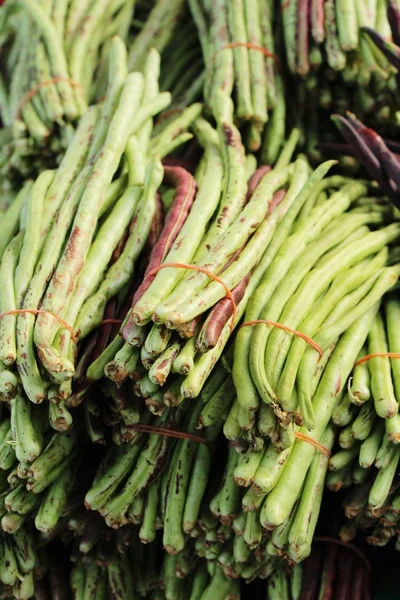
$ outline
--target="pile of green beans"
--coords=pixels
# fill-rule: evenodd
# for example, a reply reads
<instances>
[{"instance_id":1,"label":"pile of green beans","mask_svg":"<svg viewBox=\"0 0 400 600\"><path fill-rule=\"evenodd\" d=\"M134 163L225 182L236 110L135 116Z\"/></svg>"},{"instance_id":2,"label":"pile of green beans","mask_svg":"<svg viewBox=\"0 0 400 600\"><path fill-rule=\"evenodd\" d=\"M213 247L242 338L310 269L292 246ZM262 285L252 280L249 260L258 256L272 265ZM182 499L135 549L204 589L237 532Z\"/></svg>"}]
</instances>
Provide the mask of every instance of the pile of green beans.
<instances>
[{"instance_id":1,"label":"pile of green beans","mask_svg":"<svg viewBox=\"0 0 400 600\"><path fill-rule=\"evenodd\" d=\"M306 78L311 71L328 66L332 71L341 72L344 81L350 83L356 82L360 85L367 86L372 79L376 85L385 86L394 73L387 70L388 64L382 54L376 52L363 35L361 29L369 26L385 38L391 37L391 29L387 11L387 2L379 0L357 0L353 2L326 0L314 0L309 4L300 0L290 0L286 3L282 0L280 4L286 62L290 72Z\"/></svg>"},{"instance_id":2,"label":"pile of green beans","mask_svg":"<svg viewBox=\"0 0 400 600\"><path fill-rule=\"evenodd\" d=\"M329 451L335 443L336 430L329 420L371 328L383 294L395 285L399 274L396 256L390 245L399 239L399 223L386 224L393 217L390 205L374 199L366 183L326 174L333 163L322 164L312 175L304 157L286 167L298 134L294 132L274 170L262 175L248 202L286 188L285 197L264 223L271 223L271 230L253 268L235 322L271 317L314 338L324 351L323 359L301 339L273 329L268 335L278 334L278 341L262 349L260 366L265 369L276 348L282 351L280 371L261 387L251 357L258 329L265 335L266 325L240 329L233 345L229 343L231 331L227 320L214 349L198 346L209 338L198 332L203 320L195 320L195 329L184 345L174 331L202 315L209 305L199 302L198 312L160 311L160 299L169 310L187 296L190 307L197 275L187 274L188 282L171 266L169 276L156 280L166 269L139 284L145 290L126 315L121 330L87 368L87 376L103 396L101 403L85 385L65 402L72 406L90 398L87 414L100 415L112 429L113 442L120 448L116 455L111 448L84 500L87 508L100 512L110 528L123 528L130 523L141 526L140 539L152 542L158 524L163 530L163 547L172 555L185 551L191 537L195 538L195 552L208 560L221 553L231 576L247 578L243 573L260 571L257 553L268 557L266 570L277 556L298 563L310 554L330 458L296 435L306 435ZM164 253L163 262L189 262L197 249L190 248L191 254L181 254L186 244L197 240L182 235L193 213L198 223L201 215L195 204L208 191L206 166L203 174L195 173L198 188L194 203L169 255ZM206 131L218 150L218 133L199 118L192 127L200 142ZM227 211L218 210L196 252L200 259L216 226ZM209 472L217 448L226 447L226 438L232 442L219 471ZM188 437L175 442L158 434L160 429L183 430ZM204 277L202 291L214 286L216 303L223 299L223 291ZM200 427L208 446L192 439ZM212 251L207 251L203 264L212 267ZM180 323L173 322L177 315L184 315ZM213 159L213 186L217 162ZM183 366L188 374L174 372ZM242 219L247 203L236 221ZM93 442L98 431L92 427Z\"/></svg>"},{"instance_id":3,"label":"pile of green beans","mask_svg":"<svg viewBox=\"0 0 400 600\"><path fill-rule=\"evenodd\" d=\"M48 313L8 315L0 319L1 394L5 404L0 455L5 476L3 530L13 534L31 521L46 541L70 528L85 536L78 549L90 562L93 548L114 529L138 528L139 543L152 544L160 536L169 568L189 555L205 559L211 578L205 600L217 588L237 596L238 580L271 577L282 560L297 564L310 554L330 461L327 455L295 435L307 435L329 452L336 440L336 428L329 422L367 337L371 336L382 295L395 284L399 275L396 254L390 246L399 239L399 223L386 224L394 216L389 204L377 202L367 184L327 174L333 163L324 163L312 174L303 156L290 163L299 132L293 131L274 168L259 167L247 156L233 123L214 128L198 116L201 107L193 104L159 133L152 134L152 112L140 104L141 93L163 98L157 87L158 53L150 53L143 77L120 67L126 55L122 42L114 41L111 74L107 102L90 110L81 122L69 151L56 172L46 170L33 182L28 181L5 213L8 234L0 265L0 274L9 293L1 295L1 312L39 307ZM325 353L321 359L298 338L285 334L262 353L267 369L271 358L281 361L280 372L260 388L250 357L255 335L262 325L240 329L233 343L231 323L271 317L315 338ZM186 160L169 157L163 167L159 160L188 138L188 126L205 151L194 176L177 164ZM153 273L152 268L169 262L198 264L221 276L233 293L240 287L236 315L219 282L171 267ZM93 576L117 598L130 598L129 586L121 591L118 586L126 566L118 559L111 569L114 579L93 566ZM81 460L90 445L107 449L82 471ZM32 217L41 205L43 217L40 239ZM70 330L53 315L73 324L79 344L77 355ZM50 209L48 197L61 204L57 219ZM159 195L167 215L163 227ZM181 584L171 575L171 590ZM250 351L242 351L243 334ZM68 283L77 274L75 287ZM104 185L102 197L95 194Z\"/></svg>"},{"instance_id":4,"label":"pile of green beans","mask_svg":"<svg viewBox=\"0 0 400 600\"><path fill-rule=\"evenodd\" d=\"M172 99L171 104L168 108L165 115L160 114L160 120L167 120L192 103L201 100L204 81L204 61L198 41L197 31L189 13L177 24L174 34L162 52L160 79L160 89L171 93Z\"/></svg>"},{"instance_id":5,"label":"pile of green beans","mask_svg":"<svg viewBox=\"0 0 400 600\"><path fill-rule=\"evenodd\" d=\"M228 344L233 331L243 315L248 300L255 289L265 268L263 258L276 228L294 200L300 184L293 184L286 196L285 190L295 173L293 165L288 165L298 135L294 132L282 154L281 161L274 170L262 167L254 172L254 162L246 158L239 132L233 124L225 124L215 130L204 119L196 119L192 126L196 138L205 149L195 178L181 168L182 185L178 186L159 242L151 256L143 281L134 296L131 309L121 316L123 322L119 335L111 338L101 354L96 351L95 360L87 365L86 376L91 381L100 381L105 377L111 380L107 386L109 395L129 396L132 385L136 395L143 398L151 411L158 416L166 407L178 406L187 398L197 397L217 361ZM236 298L237 308L235 314L221 282L210 280L208 273L220 276ZM152 268L172 263L179 265L191 264L207 273L169 267L151 276ZM198 189L186 218L180 217L181 204L194 187ZM77 327L83 338L93 325L93 315L90 321L78 318ZM79 388L65 403L72 405L81 402ZM176 214L180 230L173 228ZM164 137L169 125L159 135ZM166 248L164 240L171 240Z\"/></svg>"},{"instance_id":6,"label":"pile of green beans","mask_svg":"<svg viewBox=\"0 0 400 600\"><path fill-rule=\"evenodd\" d=\"M248 577L244 588L239 578L232 577L227 549L217 556L211 552L215 542L210 535L206 545L211 558L206 559L195 555L192 541L184 551L171 556L162 552L161 538L158 534L153 544L141 545L134 526L130 525L110 535L106 543L97 540L94 545L88 544L85 536L80 533L79 519L71 519L70 526L75 540L71 571L57 568L58 583L73 592L73 598L123 598L127 600L138 597L145 597L153 600L238 600L242 598L263 597L269 600L316 600L325 594L327 599L340 598L350 589L352 598L359 600L370 597L370 565L365 555L354 547L346 548L337 544L337 539L328 536L320 538L315 542L311 556L301 565L289 566L276 557L266 561L259 557L258 579L254 567L244 567L243 571ZM41 598L40 591L50 588L54 594L54 575L51 570L57 567L61 558L59 552L45 576L35 582L36 597Z\"/></svg>"},{"instance_id":7,"label":"pile of green beans","mask_svg":"<svg viewBox=\"0 0 400 600\"><path fill-rule=\"evenodd\" d=\"M119 34L126 40L135 2L74 0L53 2L47 1L38 3L33 0L11 0L0 9L0 19L2 26L1 46L3 50L3 62L0 81L0 94L1 118L4 128L1 135L6 136L2 145L0 172L4 175L21 174L25 176L57 165L71 141L76 123L86 111L89 104L98 99L104 94L107 77L107 58L112 37Z\"/></svg>"},{"instance_id":8,"label":"pile of green beans","mask_svg":"<svg viewBox=\"0 0 400 600\"><path fill-rule=\"evenodd\" d=\"M0 583L0 597L6 599L11 597L20 600L24 600L33 597L34 593L34 579L43 578L45 574L47 554L40 549L32 527L27 525L18 530L19 531L12 535L2 532L0 538L1 558L0 562L1 566Z\"/></svg>"},{"instance_id":9,"label":"pile of green beans","mask_svg":"<svg viewBox=\"0 0 400 600\"><path fill-rule=\"evenodd\" d=\"M320 162L322 146L337 142L336 133L328 119L333 112L343 114L348 110L355 112L360 119L386 133L393 136L393 128L398 129L397 74L389 56L371 42L368 31L372 30L384 40L398 39L398 5L395 0L357 0L350 2L343 0L314 0L308 3L301 0L280 0L276 5L276 13L281 15L281 22L285 65L289 71L285 83L290 95L295 94L296 111L288 115L290 121L302 131L302 143L309 157L316 163ZM353 171L358 167L351 155L344 155L343 149L337 153L343 167Z\"/></svg>"},{"instance_id":10,"label":"pile of green beans","mask_svg":"<svg viewBox=\"0 0 400 600\"><path fill-rule=\"evenodd\" d=\"M400 220L392 202L400 184L395 143L386 143L352 115L333 117L352 152L347 165L356 169L360 159L377 183L344 174L343 161L320 161L317 143L332 133L319 130L332 106L341 113L349 106L370 123L395 119L395 69L360 27L372 27L385 39L393 28L399 11L386 1L258 0L8 0L0 9L0 234L0 599L75 600L242 600L258 589L269 600L368 599L370 578L356 551L338 545L363 538L376 547L399 542L400 492L400 344L397 340ZM329 492L349 488L339 513L339 538L319 538ZM298 100L293 121L289 109Z\"/></svg>"},{"instance_id":11,"label":"pile of green beans","mask_svg":"<svg viewBox=\"0 0 400 600\"><path fill-rule=\"evenodd\" d=\"M174 556L161 553L161 541L159 537L150 545L142 545L133 526L125 528L115 536L106 551L98 546L91 555L75 554L73 559L76 564L72 567L69 578L69 582L75 598L108 598L107 593L114 598L123 598L127 600L138 597L145 597L154 600L182 600L186 599L221 600L225 599L236 600L240 598L240 582L226 577L221 567L216 563L206 562L187 551Z\"/></svg>"},{"instance_id":12,"label":"pile of green beans","mask_svg":"<svg viewBox=\"0 0 400 600\"><path fill-rule=\"evenodd\" d=\"M110 78L105 103L92 107L81 120L74 137L58 169L43 171L34 183L28 180L2 217L1 263L2 293L0 302L2 314L22 309L22 314L5 316L0 323L1 344L0 356L2 376L1 393L4 399L11 399L17 392L18 381L31 402L38 404L46 398L56 398L62 420L71 420L63 400L69 397L75 358L75 343L71 331L60 326L58 317L74 328L76 338L80 340L102 321L107 302L112 298L123 305L147 242L157 210L156 192L161 184L163 173L160 159L173 148L192 136L182 132L198 114L201 105L193 105L164 131L152 137L152 117L170 103L170 93L158 91L158 78L160 58L156 50L149 53L143 75L135 72L128 75L126 50L120 38L115 38L111 47L109 63ZM28 313L39 309L44 312L37 315ZM38 368L40 363L46 371Z\"/></svg>"},{"instance_id":13,"label":"pile of green beans","mask_svg":"<svg viewBox=\"0 0 400 600\"><path fill-rule=\"evenodd\" d=\"M339 428L338 446L330 459L326 486L333 491L350 488L343 505L347 521L343 526L340 537L347 541L352 540L359 529L367 532L367 543L378 546L384 546L397 536L396 548L400 549L397 523L399 518L399 472L400 444L398 404L399 391L398 360L385 357L385 353L398 353L396 325L400 312L400 305L397 297L393 294L386 299L381 310L375 317L365 347L360 354L360 361L363 356L379 354L356 366L349 381L348 390L333 412L332 420Z\"/></svg>"},{"instance_id":14,"label":"pile of green beans","mask_svg":"<svg viewBox=\"0 0 400 600\"><path fill-rule=\"evenodd\" d=\"M335 350L338 340L358 319L377 306L384 293L394 286L399 276L398 266L391 264L390 244L398 239L398 223L385 225L385 219L390 217L390 208L366 200L367 186L361 182L354 182L335 176L320 179L328 165L322 165L312 175L278 228L269 248L269 262L259 285L247 306L244 319L249 322L268 319L283 324L311 337L324 353L320 361L315 349L307 346L305 339L294 337L279 329L260 324L239 331L235 343L234 379L238 394L239 425L245 430L255 429L274 439L282 435L281 426L285 427L287 436L291 428L303 422L308 431L317 427L313 397L329 364L329 357ZM261 421L270 418L268 427Z\"/></svg>"},{"instance_id":15,"label":"pile of green beans","mask_svg":"<svg viewBox=\"0 0 400 600\"><path fill-rule=\"evenodd\" d=\"M274 16L274 2L253 0L218 0L214 2L200 2L196 0L189 0L189 5L196 25L206 67L203 93L206 106L215 119L219 123L234 115L243 130L246 147L253 151L260 150L262 143L262 134L272 113L272 122L267 137L274 138L274 146L283 143L285 112L285 106L282 89L283 83L277 68L277 59L275 55ZM267 149L267 142L263 151L263 161L268 162L272 155L272 149Z\"/></svg>"},{"instance_id":16,"label":"pile of green beans","mask_svg":"<svg viewBox=\"0 0 400 600\"><path fill-rule=\"evenodd\" d=\"M142 70L144 66L148 52L154 47L162 55L165 49L173 44L175 35L179 38L187 29L188 17L188 10L186 0L157 0L150 2L146 0L142 1L135 0L134 5L135 13L132 25L133 30L130 34L128 39L129 53L128 61L130 70ZM129 27L129 18L125 21L125 25Z\"/></svg>"}]
</instances>

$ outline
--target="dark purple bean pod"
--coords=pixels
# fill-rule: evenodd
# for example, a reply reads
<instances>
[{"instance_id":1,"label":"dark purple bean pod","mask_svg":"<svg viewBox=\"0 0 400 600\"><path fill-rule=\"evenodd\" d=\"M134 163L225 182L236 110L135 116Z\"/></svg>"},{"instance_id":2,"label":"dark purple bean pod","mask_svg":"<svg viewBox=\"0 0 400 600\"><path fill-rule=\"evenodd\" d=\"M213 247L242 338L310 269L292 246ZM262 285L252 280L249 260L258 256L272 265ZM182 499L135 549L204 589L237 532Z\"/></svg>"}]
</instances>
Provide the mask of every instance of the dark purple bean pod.
<instances>
[{"instance_id":1,"label":"dark purple bean pod","mask_svg":"<svg viewBox=\"0 0 400 600\"><path fill-rule=\"evenodd\" d=\"M347 142L349 143L352 148L355 155L365 167L371 176L380 183L384 181L384 175L379 161L350 121L341 115L333 114L331 118L338 128Z\"/></svg>"},{"instance_id":2,"label":"dark purple bean pod","mask_svg":"<svg viewBox=\"0 0 400 600\"><path fill-rule=\"evenodd\" d=\"M380 51L381 51L390 63L400 72L400 49L395 43L388 41L384 40L382 36L372 29L368 27L363 27L362 30L365 34L367 34Z\"/></svg>"},{"instance_id":3,"label":"dark purple bean pod","mask_svg":"<svg viewBox=\"0 0 400 600\"><path fill-rule=\"evenodd\" d=\"M366 598L365 593L365 581L369 582L368 581L368 575L367 570L364 564L358 559L356 567L353 573L351 585L351 593L349 597L352 600L363 600Z\"/></svg>"},{"instance_id":4,"label":"dark purple bean pod","mask_svg":"<svg viewBox=\"0 0 400 600\"><path fill-rule=\"evenodd\" d=\"M319 594L318 599L321 600L335 600L334 590L334 583L337 572L337 560L339 552L339 546L335 544L328 544L325 554L323 565Z\"/></svg>"},{"instance_id":5,"label":"dark purple bean pod","mask_svg":"<svg viewBox=\"0 0 400 600\"><path fill-rule=\"evenodd\" d=\"M318 596L318 588L320 580L320 575L323 557L320 549L313 549L313 550L309 558L304 562L304 566L301 595L299 600L315 600Z\"/></svg>"},{"instance_id":6,"label":"dark purple bean pod","mask_svg":"<svg viewBox=\"0 0 400 600\"><path fill-rule=\"evenodd\" d=\"M356 157L353 149L350 145L345 143L331 142L321 142L316 145L317 149L326 154L338 155L343 156L349 156ZM392 140L383 139L386 145L392 152L395 159L400 163L400 143Z\"/></svg>"},{"instance_id":7,"label":"dark purple bean pod","mask_svg":"<svg viewBox=\"0 0 400 600\"><path fill-rule=\"evenodd\" d=\"M362 138L367 146L369 147L381 164L389 179L393 181L397 189L393 191L400 191L400 165L397 159L387 146L384 141L374 130L367 127L352 115L348 114L347 119Z\"/></svg>"},{"instance_id":8,"label":"dark purple bean pod","mask_svg":"<svg viewBox=\"0 0 400 600\"><path fill-rule=\"evenodd\" d=\"M396 45L400 46L400 11L398 6L395 0L387 0L387 15L392 34L393 41Z\"/></svg>"},{"instance_id":9,"label":"dark purple bean pod","mask_svg":"<svg viewBox=\"0 0 400 600\"><path fill-rule=\"evenodd\" d=\"M353 567L355 560L355 555L353 551L345 548L341 551L338 566L338 572L339 576L335 588L335 594L334 596L335 600L353 600L351 596L351 588L353 576Z\"/></svg>"}]
</instances>

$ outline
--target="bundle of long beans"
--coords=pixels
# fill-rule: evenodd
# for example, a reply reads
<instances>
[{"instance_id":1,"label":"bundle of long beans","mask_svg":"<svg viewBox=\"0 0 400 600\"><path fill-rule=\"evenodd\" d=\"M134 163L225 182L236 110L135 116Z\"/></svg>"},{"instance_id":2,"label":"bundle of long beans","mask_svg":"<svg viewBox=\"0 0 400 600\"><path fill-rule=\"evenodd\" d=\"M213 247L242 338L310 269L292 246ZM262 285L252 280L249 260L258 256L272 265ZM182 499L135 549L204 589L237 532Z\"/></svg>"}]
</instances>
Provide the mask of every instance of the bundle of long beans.
<instances>
[{"instance_id":1,"label":"bundle of long beans","mask_svg":"<svg viewBox=\"0 0 400 600\"><path fill-rule=\"evenodd\" d=\"M231 375L232 347L228 347L216 364L205 362L206 357L213 358L212 341L222 350L231 332L226 320L233 312L222 313L219 325L189 338L191 354L184 353L187 378L169 378L180 353L181 340L172 338L175 322L160 332L158 296L147 295L152 304L142 301L157 281L157 274L148 287L144 278L145 293L133 307L121 330L127 341L118 336L87 370L88 377L99 380L105 375L111 381L101 386L112 406L114 442L122 444L120 454L114 457L85 497L86 507L99 511L111 527L121 527L130 522L153 523L152 536L157 522L163 529L163 545L172 554L183 551L193 536L196 553L210 560L217 555L231 577L262 571L256 555L265 557L265 569L276 554L296 562L309 555L336 430L328 424L334 408L366 338L383 294L397 282L396 254L387 247L400 235L397 222L384 227L385 219L393 216L389 205L378 204L373 197L368 198L368 185L335 176L322 178L331 165L324 165L309 179L309 166L300 158L289 171L291 183L282 201L270 214L277 217L270 241L245 287L244 299L251 298L244 318L250 326L239 331L234 346L233 379ZM255 325L263 331L274 324L290 327L275 347L291 352L301 365L293 372L287 371L302 394L301 401L274 391L273 384L259 387L253 376L253 363L245 364L251 356L240 344L251 343ZM286 301L297 288L302 292L301 315L282 318ZM279 323L272 321L256 324L264 303L268 301L267 288L278 303L272 315ZM280 167L262 177L251 198L266 194L267 186L289 167ZM220 434L222 426L225 437L233 441L218 470L209 469L224 439ZM136 380L135 393L144 398L155 419L132 402L130 378ZM190 318L202 315L207 305L202 301ZM246 296L255 273L259 289ZM135 441L129 456L122 449L127 441ZM259 364L264 368L270 355L263 350ZM289 289L276 293L279 277ZM166 256L168 270L188 263L170 262ZM187 386L188 380L197 383L194 394ZM203 439L195 436L197 426L204 430ZM183 299L181 279L176 301ZM183 438L174 445L173 439L181 430ZM167 294L166 286L157 288L157 294ZM154 322L149 330L144 327L151 316ZM313 311L316 300L320 301L318 314ZM203 180L188 218L193 213ZM285 368L294 364L283 359ZM298 355L298 341L303 343ZM165 231L171 232L166 220ZM311 339L313 347L306 350ZM183 244L175 245L180 252Z\"/></svg>"},{"instance_id":2,"label":"bundle of long beans","mask_svg":"<svg viewBox=\"0 0 400 600\"><path fill-rule=\"evenodd\" d=\"M135 2L135 18L133 22L133 29L139 29L138 35L134 30L129 45L129 64L130 70L142 70L145 63L147 54L151 48L155 48L162 54L164 49L169 45L175 36L179 37L186 28L188 20L188 8L185 0L158 0L144 1Z\"/></svg>"},{"instance_id":3,"label":"bundle of long beans","mask_svg":"<svg viewBox=\"0 0 400 600\"><path fill-rule=\"evenodd\" d=\"M368 127L352 114L348 113L345 117L340 115L333 115L332 118L346 141L345 145L340 145L333 144L333 149L355 157L361 162L371 177L375 179L383 190L390 195L392 202L399 207L399 190L400 183L398 159L400 147L397 141L390 139L384 139L374 130ZM375 45L384 55L397 71L397 82L399 78L400 62L400 47L395 43L400 44L400 9L390 1L387 8L390 19L393 42L389 42L373 29L365 28L365 34L373 41ZM390 127L391 131L387 133L391 138L393 134L393 125L391 121ZM324 147L332 150L332 145L328 143ZM385 128L379 127L381 134L385 133ZM363 118L362 112L357 112L358 117Z\"/></svg>"},{"instance_id":4,"label":"bundle of long beans","mask_svg":"<svg viewBox=\"0 0 400 600\"><path fill-rule=\"evenodd\" d=\"M292 110L291 118L293 123L303 131L303 142L310 156L316 161L321 160L318 145L322 142L335 142L335 132L329 123L329 117L332 112L342 114L349 109L370 125L393 134L393 128L398 128L397 76L387 52L381 47L371 43L371 33L383 40L396 39L399 7L396 0L357 0L350 2L338 0L304 2L300 0L290 0L282 3L282 19L286 64L290 72L300 78L287 85L290 92L295 86L296 102L296 111Z\"/></svg>"},{"instance_id":5,"label":"bundle of long beans","mask_svg":"<svg viewBox=\"0 0 400 600\"><path fill-rule=\"evenodd\" d=\"M3 124L2 139L1 172L6 174L15 171L24 175L57 165L70 143L77 121L87 109L88 104L103 95L106 76L103 66L110 49L111 38L117 33L126 39L133 10L134 1L95 1L43 2L12 0L0 8L2 55L0 93L1 120Z\"/></svg>"},{"instance_id":6,"label":"bundle of long beans","mask_svg":"<svg viewBox=\"0 0 400 600\"><path fill-rule=\"evenodd\" d=\"M392 295L385 301L382 311L376 315L365 346L349 381L348 390L332 414L333 421L340 429L337 448L330 459L326 486L333 491L351 488L343 503L345 514L348 520L344 525L341 532L342 539L348 541L354 538L359 528L368 531L367 541L373 545L385 545L397 535L398 507L399 469L400 445L398 405L399 385L398 371L396 327L400 306L396 296Z\"/></svg>"},{"instance_id":7,"label":"bundle of long beans","mask_svg":"<svg viewBox=\"0 0 400 600\"><path fill-rule=\"evenodd\" d=\"M49 376L62 387L67 386L74 368L75 344L82 329L80 315L94 322L93 309L102 318L107 301L121 292L121 302L128 291L126 287L134 276L135 266L144 247L157 211L156 192L162 181L162 169L159 157L189 136L180 133L182 126L198 113L200 106L195 105L180 117L180 121L149 142L152 125L152 115L168 104L171 95L158 92L158 76L159 56L156 52L149 54L144 76L138 73L127 74L125 49L121 41L115 38L110 57L110 83L103 107L92 107L81 121L76 134L58 170L43 172L34 183L28 181L3 217L5 228L2 240L2 281L6 292L1 295L1 312L11 313L1 319L2 394L12 395L16 389L15 375L10 369L17 366L23 389L32 402L37 403L53 394ZM65 333L58 332L60 323L74 322ZM46 371L38 371L37 356ZM142 154L138 155L139 140ZM42 223L38 227L38 215Z\"/></svg>"},{"instance_id":8,"label":"bundle of long beans","mask_svg":"<svg viewBox=\"0 0 400 600\"><path fill-rule=\"evenodd\" d=\"M189 104L202 98L204 79L204 62L200 45L199 47L197 31L189 12L178 23L171 39L163 50L160 75L160 89L171 92L172 99L171 106L159 117L163 121L170 119Z\"/></svg>"},{"instance_id":9,"label":"bundle of long beans","mask_svg":"<svg viewBox=\"0 0 400 600\"><path fill-rule=\"evenodd\" d=\"M228 341L234 327L239 321L250 293L262 273L262 266L254 270L262 256L277 222L288 207L288 202L281 202L283 193L276 194L292 172L291 166L271 171L262 187L254 187L267 168L261 168L252 179L247 197L247 176L244 150L237 129L228 123L216 131L201 118L192 123L197 140L206 148L201 163L204 171L193 176L181 167L164 165L164 179L175 187L175 193L159 238L151 253L143 279L135 282L131 273L124 283L134 285L130 297L132 309L122 307L118 317L123 320L120 335L102 339L103 347L88 345L83 362L73 363L73 342L66 346L64 327L56 336L63 336L65 358L60 357L56 342L47 347L46 353L54 353L54 369L64 371L60 385L51 392L71 405L79 403L80 389L69 398L72 376L82 373L92 382L105 376L115 383L109 390L117 389L121 399L126 393L126 385L133 377L136 391L141 396L159 398L166 405L178 405L186 397L196 397ZM85 338L96 326L101 325L106 304L115 292L105 295L103 285L80 307L75 326L79 340ZM198 112L198 105L192 105L154 139L165 140ZM161 190L164 204L171 202L171 193ZM35 340L43 365L42 352L35 332ZM254 171L254 161L248 161L248 167ZM221 270L224 274L224 282L220 281ZM263 193L268 193L268 200L264 200ZM148 326L151 316L155 322ZM223 300L228 292L230 300Z\"/></svg>"},{"instance_id":10,"label":"bundle of long beans","mask_svg":"<svg viewBox=\"0 0 400 600\"><path fill-rule=\"evenodd\" d=\"M116 536L110 536L92 549L91 554L83 554L79 551L73 551L73 564L69 574L65 567L65 557L59 547L54 548L56 552L44 577L35 582L35 597L42 599L46 590L51 590L52 598L61 598L59 588L70 589L74 598L105 598L109 597L128 598L144 597L153 600L235 600L250 598L266 598L270 600L313 600L321 597L331 600L338 598L351 598L367 600L371 597L369 564L367 559L356 547L344 548L333 538L320 538L323 542L317 542L310 557L301 565L283 567L277 559L267 572L265 568L260 578L243 586L239 579L228 578L219 564L196 557L189 550L173 556L163 555L159 539L148 547L139 543L134 527L127 527ZM77 523L70 524L76 528Z\"/></svg>"},{"instance_id":11,"label":"bundle of long beans","mask_svg":"<svg viewBox=\"0 0 400 600\"><path fill-rule=\"evenodd\" d=\"M0 542L1 554L0 597L3 598L15 598L23 600L34 596L34 579L42 579L45 573L45 566L44 562L46 558L45 551L41 551L38 546L32 527L28 526L24 526L18 532L13 535L2 533Z\"/></svg>"},{"instance_id":12,"label":"bundle of long beans","mask_svg":"<svg viewBox=\"0 0 400 600\"><path fill-rule=\"evenodd\" d=\"M266 1L260 2L252 0L245 1L237 0L230 2L219 0L213 3L190 0L189 3L193 18L196 24L205 62L204 98L207 107L218 122L224 121L232 112L245 133L246 146L254 152L261 148L263 131L272 113L272 125L267 136L268 142L263 152L266 162L276 158L284 135L285 107L281 76L277 71L277 58L274 52L274 2ZM232 94L234 98L234 106L231 101ZM267 148L271 142L274 148Z\"/></svg>"}]
</instances>

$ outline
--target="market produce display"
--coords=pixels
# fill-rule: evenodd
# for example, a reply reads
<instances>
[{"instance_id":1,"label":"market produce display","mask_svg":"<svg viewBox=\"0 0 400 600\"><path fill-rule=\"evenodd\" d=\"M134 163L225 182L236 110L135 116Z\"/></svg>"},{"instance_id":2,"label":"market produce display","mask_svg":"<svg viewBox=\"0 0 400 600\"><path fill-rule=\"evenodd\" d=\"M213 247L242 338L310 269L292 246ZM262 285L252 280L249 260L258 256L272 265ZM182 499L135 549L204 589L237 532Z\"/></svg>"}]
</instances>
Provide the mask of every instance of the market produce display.
<instances>
[{"instance_id":1,"label":"market produce display","mask_svg":"<svg viewBox=\"0 0 400 600\"><path fill-rule=\"evenodd\" d=\"M1 599L238 600L249 597L276 600L369 600L374 573L367 548L385 546L400 551L400 343L398 339L400 255L400 144L397 140L400 7L396 0L313 1L237 0L6 0L0 7L0 593Z\"/></svg>"}]
</instances>

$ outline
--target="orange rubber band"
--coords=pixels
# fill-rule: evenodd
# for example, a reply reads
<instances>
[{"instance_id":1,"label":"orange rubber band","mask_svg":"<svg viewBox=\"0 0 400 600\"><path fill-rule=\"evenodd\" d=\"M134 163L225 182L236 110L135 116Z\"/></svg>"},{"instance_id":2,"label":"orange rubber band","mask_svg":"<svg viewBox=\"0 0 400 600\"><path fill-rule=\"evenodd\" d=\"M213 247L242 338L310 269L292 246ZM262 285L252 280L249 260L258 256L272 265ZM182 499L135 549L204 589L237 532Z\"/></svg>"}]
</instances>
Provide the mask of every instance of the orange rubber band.
<instances>
[{"instance_id":1,"label":"orange rubber band","mask_svg":"<svg viewBox=\"0 0 400 600\"><path fill-rule=\"evenodd\" d=\"M330 536L315 536L313 539L314 542L324 542L336 544L352 550L360 557L365 564L368 570L371 570L371 565L368 559L364 554L358 547L351 543L346 543L339 539L328 537Z\"/></svg>"},{"instance_id":2,"label":"orange rubber band","mask_svg":"<svg viewBox=\"0 0 400 600\"><path fill-rule=\"evenodd\" d=\"M49 85L53 83L64 82L70 83L71 87L81 87L79 83L72 80L68 78L58 77L54 77L50 79L42 81L36 86L26 93L26 94L22 99L18 105L16 111L16 118L18 119L20 115L22 107L36 95L40 91L42 87Z\"/></svg>"},{"instance_id":3,"label":"orange rubber band","mask_svg":"<svg viewBox=\"0 0 400 600\"><path fill-rule=\"evenodd\" d=\"M272 58L278 67L280 64L277 55L271 52L266 48L262 46L253 43L247 42L233 42L228 44L227 44L222 47L217 51L214 54L211 58L211 60L214 60L216 55L220 52L227 49L232 49L238 47L243 47L249 49L256 50L261 52L268 58Z\"/></svg>"},{"instance_id":4,"label":"orange rubber band","mask_svg":"<svg viewBox=\"0 0 400 600\"><path fill-rule=\"evenodd\" d=\"M172 437L182 439L187 439L194 442L198 443L207 444L208 442L207 440L199 436L185 432L180 431L176 430L159 427L143 424L138 424L133 427L138 431L153 434L162 435L168 437Z\"/></svg>"},{"instance_id":5,"label":"orange rubber band","mask_svg":"<svg viewBox=\"0 0 400 600\"><path fill-rule=\"evenodd\" d=\"M154 275L161 269L171 267L197 271L205 274L213 280L221 284L225 291L226 295L229 299L232 305L232 313L231 332L234 327L234 323L237 311L237 306L234 298L230 290L223 280L216 275L204 268L198 266L182 263L178 263L173 262L169 263L164 263L155 268L148 273L148 277Z\"/></svg>"},{"instance_id":6,"label":"orange rubber band","mask_svg":"<svg viewBox=\"0 0 400 600\"><path fill-rule=\"evenodd\" d=\"M4 313L0 313L0 319L6 316L10 316L14 315L27 313L36 315L43 314L49 314L55 318L62 326L70 332L72 341L76 344L77 341L75 332L73 328L65 321L60 317L53 312L42 309L16 309Z\"/></svg>"},{"instance_id":7,"label":"orange rubber band","mask_svg":"<svg viewBox=\"0 0 400 600\"><path fill-rule=\"evenodd\" d=\"M385 353L376 353L368 354L363 357L356 362L355 366L359 365L367 361L372 358L380 357L385 358L394 358L399 359L400 357L400 353L392 352L389 352Z\"/></svg>"},{"instance_id":8,"label":"orange rubber band","mask_svg":"<svg viewBox=\"0 0 400 600\"><path fill-rule=\"evenodd\" d=\"M295 432L294 434L296 438L300 440L308 443L313 446L321 452L327 455L327 456L331 456L331 451L327 447L310 437L300 432Z\"/></svg>"},{"instance_id":9,"label":"orange rubber band","mask_svg":"<svg viewBox=\"0 0 400 600\"><path fill-rule=\"evenodd\" d=\"M323 349L311 338L305 334L299 331L293 329L287 326L273 321L260 319L246 322L241 325L240 328L247 326L250 326L258 324L264 324L281 329L298 337L299 337L305 341L314 349L318 352L319 356L319 361L323 356Z\"/></svg>"}]
</instances>

